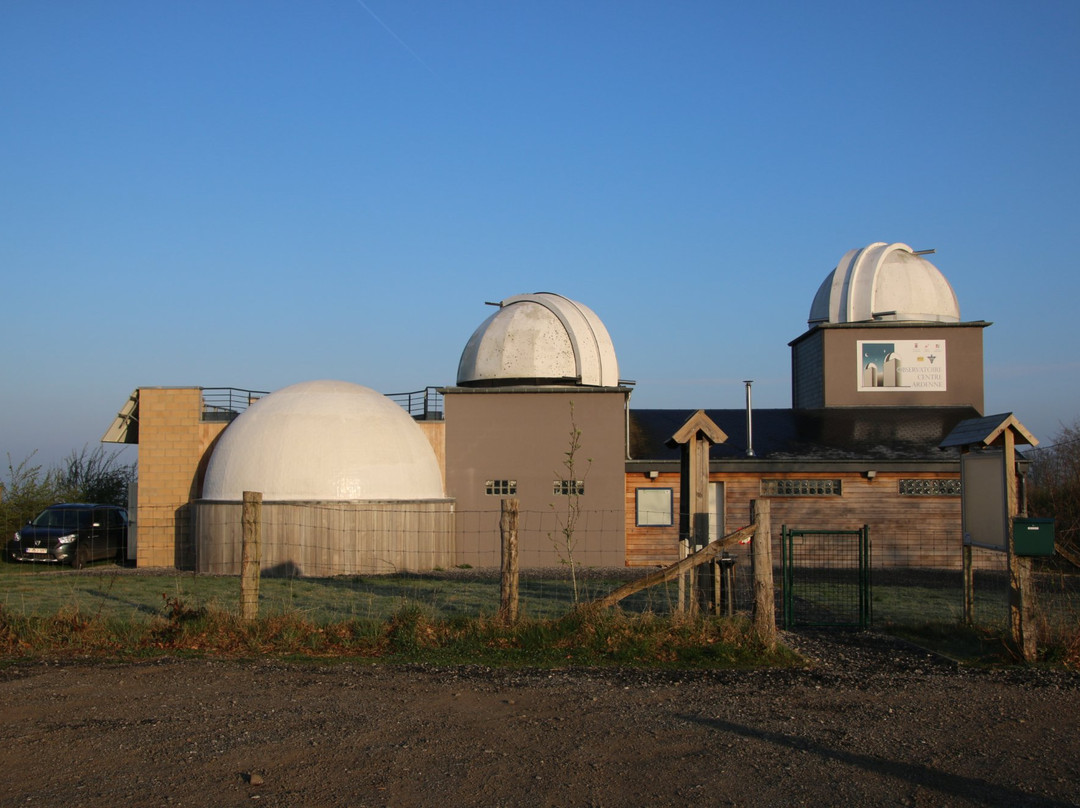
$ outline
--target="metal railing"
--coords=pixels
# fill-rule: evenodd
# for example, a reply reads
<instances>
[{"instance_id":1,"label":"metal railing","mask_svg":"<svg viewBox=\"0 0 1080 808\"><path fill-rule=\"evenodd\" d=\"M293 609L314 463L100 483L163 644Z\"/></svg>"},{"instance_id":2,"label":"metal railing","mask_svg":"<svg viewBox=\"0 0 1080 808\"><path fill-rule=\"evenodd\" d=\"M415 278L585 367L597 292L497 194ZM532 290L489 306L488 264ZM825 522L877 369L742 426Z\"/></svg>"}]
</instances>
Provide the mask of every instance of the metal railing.
<instances>
[{"instance_id":1,"label":"metal railing","mask_svg":"<svg viewBox=\"0 0 1080 808\"><path fill-rule=\"evenodd\" d=\"M226 387L201 388L203 401L202 421L232 421L256 400L270 393L263 391L257 391ZM409 415L418 420L443 420L443 397L438 387L429 386L417 391L385 394L393 401L401 406Z\"/></svg>"},{"instance_id":2,"label":"metal railing","mask_svg":"<svg viewBox=\"0 0 1080 808\"><path fill-rule=\"evenodd\" d=\"M404 408L409 415L418 420L443 420L444 416L443 403L443 397L438 388L433 386L429 386L417 391L385 394L390 399Z\"/></svg>"},{"instance_id":3,"label":"metal railing","mask_svg":"<svg viewBox=\"0 0 1080 808\"><path fill-rule=\"evenodd\" d=\"M209 422L232 421L252 403L262 397L269 394L265 391L258 391L246 390L228 387L201 388L203 401L202 420Z\"/></svg>"}]
</instances>

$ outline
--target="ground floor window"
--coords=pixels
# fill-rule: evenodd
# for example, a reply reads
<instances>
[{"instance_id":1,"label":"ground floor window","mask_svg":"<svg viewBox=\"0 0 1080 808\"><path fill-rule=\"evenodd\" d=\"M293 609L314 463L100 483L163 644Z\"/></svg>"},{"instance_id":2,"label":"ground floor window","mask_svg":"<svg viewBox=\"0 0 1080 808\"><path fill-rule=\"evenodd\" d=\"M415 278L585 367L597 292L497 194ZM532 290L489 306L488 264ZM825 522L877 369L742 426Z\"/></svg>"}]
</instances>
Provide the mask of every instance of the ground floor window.
<instances>
[{"instance_id":1,"label":"ground floor window","mask_svg":"<svg viewBox=\"0 0 1080 808\"><path fill-rule=\"evenodd\" d=\"M585 485L584 480L555 480L553 483L553 495L564 495L568 496L573 495L579 496L585 494Z\"/></svg>"},{"instance_id":2,"label":"ground floor window","mask_svg":"<svg viewBox=\"0 0 1080 808\"><path fill-rule=\"evenodd\" d=\"M502 479L490 480L485 481L486 495L503 496L516 495L517 491L517 484L516 480Z\"/></svg>"}]
</instances>

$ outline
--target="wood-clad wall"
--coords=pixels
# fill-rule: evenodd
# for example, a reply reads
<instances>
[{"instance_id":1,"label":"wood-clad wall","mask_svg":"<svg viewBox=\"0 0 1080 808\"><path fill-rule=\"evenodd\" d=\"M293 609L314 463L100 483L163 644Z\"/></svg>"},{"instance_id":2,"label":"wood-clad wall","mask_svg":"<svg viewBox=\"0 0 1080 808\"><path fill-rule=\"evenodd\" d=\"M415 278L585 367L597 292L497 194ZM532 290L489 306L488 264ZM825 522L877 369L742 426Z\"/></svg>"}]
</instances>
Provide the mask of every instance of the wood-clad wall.
<instances>
[{"instance_id":1,"label":"wood-clad wall","mask_svg":"<svg viewBox=\"0 0 1080 808\"><path fill-rule=\"evenodd\" d=\"M724 523L728 533L750 522L750 500L761 499L761 479L841 479L841 496L770 496L775 562L780 560L779 542L781 526L796 529L856 529L869 524L872 549L872 562L875 567L908 566L960 569L961 559L961 501L959 496L912 496L899 494L899 479L958 478L959 474L940 474L921 472L879 472L872 480L859 473L779 473L745 474L712 472L710 482L724 482ZM640 527L636 525L636 489L641 488L673 488L675 510L679 508L680 485L678 472L661 472L654 481L638 471L626 473L626 537L628 566L658 566L678 561L678 517L672 527ZM738 556L746 550L742 547L731 554Z\"/></svg>"},{"instance_id":2,"label":"wood-clad wall","mask_svg":"<svg viewBox=\"0 0 1080 808\"><path fill-rule=\"evenodd\" d=\"M451 500L345 503L298 503L264 502L262 508L262 573L316 577L347 574L371 574L430 570L455 564L454 506ZM240 503L201 501L195 503L198 572L221 574L240 574L242 540Z\"/></svg>"}]
</instances>

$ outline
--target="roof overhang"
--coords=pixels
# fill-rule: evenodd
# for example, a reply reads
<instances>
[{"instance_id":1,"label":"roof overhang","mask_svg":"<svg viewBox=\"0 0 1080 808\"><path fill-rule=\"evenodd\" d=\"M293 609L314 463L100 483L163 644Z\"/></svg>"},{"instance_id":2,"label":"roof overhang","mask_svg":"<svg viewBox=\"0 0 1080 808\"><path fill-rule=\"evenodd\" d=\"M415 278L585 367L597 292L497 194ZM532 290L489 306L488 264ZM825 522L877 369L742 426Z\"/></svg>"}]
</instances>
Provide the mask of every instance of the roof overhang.
<instances>
[{"instance_id":1,"label":"roof overhang","mask_svg":"<svg viewBox=\"0 0 1080 808\"><path fill-rule=\"evenodd\" d=\"M1038 441L1016 418L1012 413L1005 413L964 420L959 422L940 444L939 448L961 447L977 445L990 446L999 441L1007 430L1012 430L1016 444L1038 446Z\"/></svg>"},{"instance_id":2,"label":"roof overhang","mask_svg":"<svg viewBox=\"0 0 1080 808\"><path fill-rule=\"evenodd\" d=\"M101 439L102 442L128 444L138 444L139 435L138 424L139 402L139 391L137 387L131 394L116 416L114 420Z\"/></svg>"}]
</instances>

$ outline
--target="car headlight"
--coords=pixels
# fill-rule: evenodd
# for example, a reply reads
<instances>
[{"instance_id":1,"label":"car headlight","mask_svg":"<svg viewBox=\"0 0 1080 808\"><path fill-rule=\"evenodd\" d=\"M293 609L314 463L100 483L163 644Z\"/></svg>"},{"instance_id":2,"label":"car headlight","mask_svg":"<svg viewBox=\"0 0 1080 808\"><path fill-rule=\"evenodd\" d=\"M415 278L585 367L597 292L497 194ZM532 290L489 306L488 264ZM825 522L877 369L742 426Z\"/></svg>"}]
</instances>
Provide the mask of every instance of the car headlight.
<instances>
[{"instance_id":1,"label":"car headlight","mask_svg":"<svg viewBox=\"0 0 1080 808\"><path fill-rule=\"evenodd\" d=\"M78 537L78 535L74 533L60 536L57 543L64 545L69 544L75 541Z\"/></svg>"},{"instance_id":2,"label":"car headlight","mask_svg":"<svg viewBox=\"0 0 1080 808\"><path fill-rule=\"evenodd\" d=\"M20 533L21 532L17 531L14 534L14 541L17 542L21 541Z\"/></svg>"}]
</instances>

